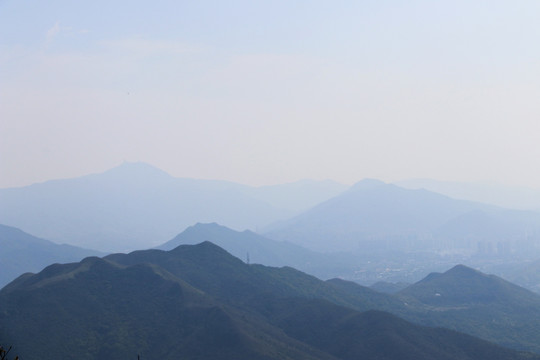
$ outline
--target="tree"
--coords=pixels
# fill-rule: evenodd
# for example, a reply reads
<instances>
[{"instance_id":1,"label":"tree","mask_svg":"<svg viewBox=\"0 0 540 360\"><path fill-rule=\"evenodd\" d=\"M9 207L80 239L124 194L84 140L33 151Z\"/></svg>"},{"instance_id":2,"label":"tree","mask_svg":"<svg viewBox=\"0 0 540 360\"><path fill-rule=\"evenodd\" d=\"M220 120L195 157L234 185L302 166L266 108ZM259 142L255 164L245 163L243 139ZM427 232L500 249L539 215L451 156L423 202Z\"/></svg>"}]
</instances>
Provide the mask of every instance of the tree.
<instances>
[{"instance_id":1,"label":"tree","mask_svg":"<svg viewBox=\"0 0 540 360\"><path fill-rule=\"evenodd\" d=\"M0 360L8 360L8 357L7 357L12 348L11 345L6 351L1 345L0 348ZM17 360L20 358L17 356L12 360Z\"/></svg>"}]
</instances>

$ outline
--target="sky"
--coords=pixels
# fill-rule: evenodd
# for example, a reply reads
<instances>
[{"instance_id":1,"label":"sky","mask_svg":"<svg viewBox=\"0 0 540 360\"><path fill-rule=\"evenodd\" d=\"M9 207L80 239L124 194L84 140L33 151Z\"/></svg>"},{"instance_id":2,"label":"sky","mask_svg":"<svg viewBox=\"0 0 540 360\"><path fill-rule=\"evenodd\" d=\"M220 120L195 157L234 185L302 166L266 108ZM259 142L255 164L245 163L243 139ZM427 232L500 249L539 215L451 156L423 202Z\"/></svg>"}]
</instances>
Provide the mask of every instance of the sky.
<instances>
[{"instance_id":1,"label":"sky","mask_svg":"<svg viewBox=\"0 0 540 360\"><path fill-rule=\"evenodd\" d=\"M332 179L349 185L366 177L394 181L412 178L428 178L450 181L486 181L540 188L540 2L536 0L444 1L345 0L199 1L166 0L146 1L0 0L0 187L22 186L51 179L73 177L104 171L127 161L144 161L179 177L228 180L251 185L277 184L302 179Z\"/></svg>"}]
</instances>

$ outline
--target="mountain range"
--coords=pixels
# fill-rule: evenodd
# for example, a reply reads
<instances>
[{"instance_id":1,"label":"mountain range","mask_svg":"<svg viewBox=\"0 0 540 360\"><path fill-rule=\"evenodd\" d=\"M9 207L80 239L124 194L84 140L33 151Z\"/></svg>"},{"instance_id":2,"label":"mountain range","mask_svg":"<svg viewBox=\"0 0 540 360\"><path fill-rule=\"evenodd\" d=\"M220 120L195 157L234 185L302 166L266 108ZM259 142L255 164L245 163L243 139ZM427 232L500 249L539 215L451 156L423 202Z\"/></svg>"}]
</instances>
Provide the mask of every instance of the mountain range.
<instances>
[{"instance_id":1,"label":"mountain range","mask_svg":"<svg viewBox=\"0 0 540 360\"><path fill-rule=\"evenodd\" d=\"M372 288L383 292L394 293L406 287L406 282L416 282L431 272L444 270L464 260L471 266L499 275L529 289L537 291L540 279L537 275L537 262L515 261L509 262L485 261L481 259L440 256L436 254L425 254L390 252L380 254L338 253L323 253L309 250L301 246L285 241L276 241L248 230L236 231L215 223L205 224L199 223L188 228L169 241L156 248L164 250L171 250L179 245L192 244L208 241L215 243L243 261L270 266L290 266L323 279L328 279L337 277L356 281L362 284L369 285L373 284ZM104 255L98 252L67 245L59 245L46 240L37 238L12 227L0 226L0 245L3 250L0 254L0 262L5 270L0 273L0 288L23 273L38 271L49 264L76 261L90 255Z\"/></svg>"},{"instance_id":2,"label":"mountain range","mask_svg":"<svg viewBox=\"0 0 540 360\"><path fill-rule=\"evenodd\" d=\"M400 302L378 299L372 302L374 309L389 311L406 319L426 325L447 327L479 336L489 340L520 349L533 349L540 352L540 347L534 344L540 340L536 323L540 323L540 296L493 275L488 276L460 264L443 273L432 273L422 280L412 285L400 284L386 292L396 294ZM256 254L268 254L269 258L253 256L253 261L276 266L297 264L305 267L300 269L309 272L308 268L317 269L327 275L340 272L350 276L356 268L354 260L358 257L351 257L351 261L339 264L339 260L348 258L309 251L295 246L288 256L278 257L274 254L286 253L291 245L284 242L273 241L247 231L239 233L215 224L199 224L183 232L162 248L168 249L181 244L194 244L198 241L214 241L244 261L246 252L250 251ZM360 292L359 297L364 298L368 297L364 287L351 282L333 279L327 282L340 287L346 287L345 293ZM436 301L447 301L445 307L427 302L424 293ZM352 301L339 303L362 311L368 308L358 306ZM478 301L465 301L472 293ZM391 304L386 307L379 304ZM499 319L496 323L491 319ZM454 298L447 296L452 293ZM409 305L403 307L403 302ZM507 330L501 332L501 327ZM304 262L300 260L314 260ZM375 283L373 288L378 289Z\"/></svg>"},{"instance_id":3,"label":"mountain range","mask_svg":"<svg viewBox=\"0 0 540 360\"><path fill-rule=\"evenodd\" d=\"M411 310L401 314L407 319L427 325L444 327L475 335L500 344L518 349L528 349L540 353L540 332L538 328L540 321L540 295L525 289L494 275L487 275L463 265L458 265L443 273L432 273L422 280L398 292L395 296L407 304Z\"/></svg>"},{"instance_id":4,"label":"mountain range","mask_svg":"<svg viewBox=\"0 0 540 360\"><path fill-rule=\"evenodd\" d=\"M345 185L329 181L302 181L295 183L257 188L225 181L203 180L173 177L163 171L144 163L125 163L117 167L100 174L89 175L73 179L55 180L18 188L0 189L0 223L18 228L24 231L49 240L104 251L124 251L156 246L170 239L184 229L198 222L217 222L238 230L254 229L288 217L336 195L346 189Z\"/></svg>"},{"instance_id":5,"label":"mountain range","mask_svg":"<svg viewBox=\"0 0 540 360\"><path fill-rule=\"evenodd\" d=\"M239 231L250 229L270 239L292 243L319 252L354 252L362 254L387 252L429 252L437 254L451 254L519 257L523 260L532 260L540 255L540 212L511 210L475 202L455 199L426 190L412 190L374 180L364 180L351 187L329 181L304 181L274 186L252 187L224 181L186 179L173 177L145 163L125 163L103 173L72 179L50 181L21 188L0 189L0 222L48 240L108 252L157 247L195 223L218 223Z\"/></svg>"},{"instance_id":6,"label":"mountain range","mask_svg":"<svg viewBox=\"0 0 540 360\"><path fill-rule=\"evenodd\" d=\"M288 267L278 268L246 264L215 245L205 241L198 245L183 245L169 251L153 250L138 251L128 254L113 254L103 258L91 257L77 263L51 265L37 274L25 274L0 290L0 339L12 345L21 358L53 359L76 357L82 359L123 358L162 359L194 358L201 359L361 359L540 359L538 355L516 352L455 331L412 324L386 312L368 309L387 308L405 311L407 307L401 300L342 280L323 281Z\"/></svg>"},{"instance_id":7,"label":"mountain range","mask_svg":"<svg viewBox=\"0 0 540 360\"><path fill-rule=\"evenodd\" d=\"M424 189L430 191L439 193L453 198L491 204L505 208L511 209L528 210L540 210L540 190L525 187L509 186L493 183L474 183L441 181L430 179L411 179L395 182L394 184L407 189Z\"/></svg>"},{"instance_id":8,"label":"mountain range","mask_svg":"<svg viewBox=\"0 0 540 360\"><path fill-rule=\"evenodd\" d=\"M20 275L26 272L36 272L53 263L64 263L78 261L89 256L101 256L106 254L92 250L84 249L69 245L59 245L44 239L38 238L12 227L0 225L0 288Z\"/></svg>"},{"instance_id":9,"label":"mountain range","mask_svg":"<svg viewBox=\"0 0 540 360\"><path fill-rule=\"evenodd\" d=\"M323 279L327 279L335 277L350 277L356 268L358 258L346 253L325 254L313 251L287 241L276 241L263 236L249 230L239 232L215 223L205 224L199 223L188 228L171 240L157 247L162 250L171 250L180 245L194 245L205 241L209 241L221 247L239 259L256 264L279 267L286 266L292 267Z\"/></svg>"},{"instance_id":10,"label":"mountain range","mask_svg":"<svg viewBox=\"0 0 540 360\"><path fill-rule=\"evenodd\" d=\"M424 190L410 190L376 180L363 180L345 192L314 207L291 219L279 222L265 229L264 235L273 239L293 242L313 250L328 252L340 251L375 252L404 251L430 251L440 253L457 253L467 254L484 253L515 256L517 252L529 257L534 253L540 256L540 213L529 211L508 210L475 202L452 199L446 196Z\"/></svg>"}]
</instances>

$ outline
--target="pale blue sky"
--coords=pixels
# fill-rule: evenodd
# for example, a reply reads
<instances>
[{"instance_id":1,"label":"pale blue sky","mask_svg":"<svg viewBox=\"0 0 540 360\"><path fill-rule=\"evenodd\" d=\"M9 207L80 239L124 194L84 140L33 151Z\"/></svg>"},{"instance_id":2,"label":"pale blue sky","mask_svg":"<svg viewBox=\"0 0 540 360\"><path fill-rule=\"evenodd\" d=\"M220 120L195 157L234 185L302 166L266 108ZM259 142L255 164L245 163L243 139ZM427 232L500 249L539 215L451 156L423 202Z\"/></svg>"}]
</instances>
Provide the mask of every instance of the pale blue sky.
<instances>
[{"instance_id":1,"label":"pale blue sky","mask_svg":"<svg viewBox=\"0 0 540 360\"><path fill-rule=\"evenodd\" d=\"M222 179L257 185L293 181L301 178L334 179L348 184L369 176L389 181L418 177L466 181L494 181L540 188L540 171L536 165L540 155L540 3L536 1L231 1L70 1L0 0L0 187L18 186L53 178L71 177L105 170L126 160L150 162L175 176Z\"/></svg>"}]
</instances>

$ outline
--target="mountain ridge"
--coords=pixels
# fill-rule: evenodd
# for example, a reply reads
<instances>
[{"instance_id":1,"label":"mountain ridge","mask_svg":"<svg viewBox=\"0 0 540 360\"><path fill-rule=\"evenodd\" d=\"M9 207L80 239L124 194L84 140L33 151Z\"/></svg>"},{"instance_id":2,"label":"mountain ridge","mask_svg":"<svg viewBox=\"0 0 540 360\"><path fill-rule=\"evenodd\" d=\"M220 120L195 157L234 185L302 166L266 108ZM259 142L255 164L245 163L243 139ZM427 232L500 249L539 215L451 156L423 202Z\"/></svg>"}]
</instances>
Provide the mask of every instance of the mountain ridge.
<instances>
[{"instance_id":1,"label":"mountain ridge","mask_svg":"<svg viewBox=\"0 0 540 360\"><path fill-rule=\"evenodd\" d=\"M431 326L442 326L477 336L513 348L540 352L538 344L540 339L537 327L540 320L540 295L539 295L494 275L487 275L464 265L458 265L443 273L431 273L420 281L396 293L396 297L407 303L411 311L396 313L408 320Z\"/></svg>"},{"instance_id":2,"label":"mountain ridge","mask_svg":"<svg viewBox=\"0 0 540 360\"><path fill-rule=\"evenodd\" d=\"M170 250L180 245L194 245L204 241L210 241L226 250L233 255L242 260L269 266L290 266L323 279L339 276L346 276L353 272L355 261L354 257L347 254L324 254L315 252L290 242L273 240L249 230L237 231L215 223L198 223L189 227L172 239L156 248L163 250Z\"/></svg>"},{"instance_id":3,"label":"mountain ridge","mask_svg":"<svg viewBox=\"0 0 540 360\"><path fill-rule=\"evenodd\" d=\"M209 241L196 245L182 245L170 251L144 250L126 254L113 254L104 258L90 257L78 263L50 266L38 274L22 276L0 291L0 337L14 344L21 356L31 358L39 355L41 359L65 358L76 353L81 359L116 358L130 357L137 353L148 359L175 359L180 358L217 359L249 358L254 359L355 359L361 357L391 359L398 353L420 360L437 358L446 359L540 359L532 354L523 354L494 345L467 335L415 325L389 314L375 311L364 313L324 300L321 295L331 299L338 292L333 286L290 268L275 268L246 264ZM321 286L330 289L321 292ZM41 351L46 345L50 351Z\"/></svg>"},{"instance_id":4,"label":"mountain ridge","mask_svg":"<svg viewBox=\"0 0 540 360\"><path fill-rule=\"evenodd\" d=\"M483 251L480 243L487 243L503 257L510 250L530 254L533 250L540 255L537 246L540 242L540 237L530 238L523 234L536 234L540 229L540 214L530 211L526 212L502 209L495 206L463 200L457 200L441 194L421 189L413 190L372 180L366 180L356 184L347 191L316 206L309 210L288 220L276 223L265 229L262 234L272 239L293 242L312 250L324 252L347 251L355 251L360 253L398 251L408 252L429 251L433 253L455 252L468 255ZM468 228L462 225L478 214L490 220ZM490 224L497 224L504 235L494 238ZM512 242L520 241L519 246Z\"/></svg>"},{"instance_id":5,"label":"mountain ridge","mask_svg":"<svg viewBox=\"0 0 540 360\"><path fill-rule=\"evenodd\" d=\"M19 229L12 227L0 224L0 262L2 265L2 270L0 273L0 288L1 288L15 278L20 275L27 272L37 272L52 263L57 263L77 261L91 255L104 255L106 254L65 244L57 244L52 242L26 233Z\"/></svg>"},{"instance_id":6,"label":"mountain ridge","mask_svg":"<svg viewBox=\"0 0 540 360\"><path fill-rule=\"evenodd\" d=\"M0 222L53 241L105 251L125 251L156 246L170 239L184 229L197 222L219 222L237 230L256 229L272 222L289 217L298 210L309 206L314 199L326 199L341 191L343 186L335 183L317 182L295 186L280 186L256 188L227 181L176 178L159 169L145 163L126 163L104 172L70 179L52 180L24 187L0 189ZM277 204L288 205L292 208L279 208ZM275 197L288 200L272 202Z\"/></svg>"}]
</instances>

